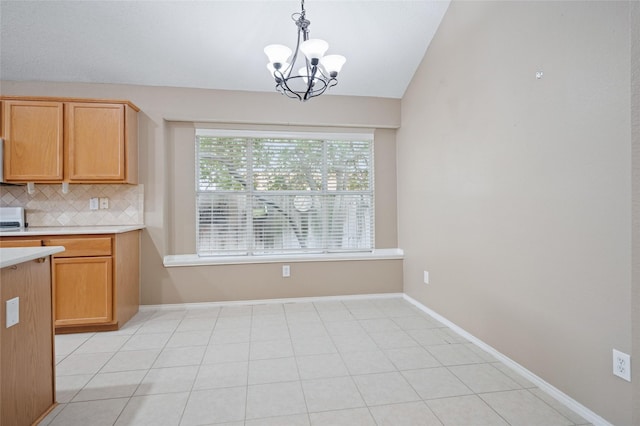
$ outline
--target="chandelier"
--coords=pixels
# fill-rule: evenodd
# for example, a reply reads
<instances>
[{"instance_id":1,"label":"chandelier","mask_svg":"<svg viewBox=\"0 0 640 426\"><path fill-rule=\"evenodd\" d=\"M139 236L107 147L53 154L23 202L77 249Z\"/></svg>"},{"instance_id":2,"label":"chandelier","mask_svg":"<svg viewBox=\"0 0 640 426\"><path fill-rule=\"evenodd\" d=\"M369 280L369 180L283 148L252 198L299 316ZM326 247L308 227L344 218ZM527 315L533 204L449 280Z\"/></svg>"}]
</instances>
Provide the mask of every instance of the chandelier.
<instances>
[{"instance_id":1,"label":"chandelier","mask_svg":"<svg viewBox=\"0 0 640 426\"><path fill-rule=\"evenodd\" d=\"M297 44L294 52L287 46L275 44L266 46L264 50L269 60L267 67L275 81L277 91L293 99L304 101L322 94L330 87L335 86L338 82L336 78L346 60L345 56L337 55L331 55L323 56L329 47L326 41L319 39L309 39L309 29L310 21L306 19L306 14L304 6L304 0L301 0L301 13L294 13L291 17L298 28L297 35ZM296 62L299 57L299 51L304 55L304 66L296 70ZM290 62L287 62L292 55L293 52L293 56Z\"/></svg>"}]
</instances>

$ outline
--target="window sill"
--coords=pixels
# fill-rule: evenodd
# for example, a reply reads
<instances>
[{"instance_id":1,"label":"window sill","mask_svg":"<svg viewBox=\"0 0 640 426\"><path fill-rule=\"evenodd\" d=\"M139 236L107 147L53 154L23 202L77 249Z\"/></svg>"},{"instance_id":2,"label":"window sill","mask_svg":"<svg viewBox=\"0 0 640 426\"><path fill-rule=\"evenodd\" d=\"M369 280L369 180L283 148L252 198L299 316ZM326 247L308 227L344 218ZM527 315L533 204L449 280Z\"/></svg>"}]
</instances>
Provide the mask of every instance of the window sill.
<instances>
[{"instance_id":1,"label":"window sill","mask_svg":"<svg viewBox=\"0 0 640 426\"><path fill-rule=\"evenodd\" d=\"M201 266L212 265L252 264L273 263L315 262L332 261L349 261L372 260L402 260L404 256L403 250L398 248L392 248L390 249L377 249L371 252L333 253L317 254L281 255L247 256L230 256L200 257L196 254L176 255L169 255L164 257L163 264L166 267Z\"/></svg>"}]
</instances>

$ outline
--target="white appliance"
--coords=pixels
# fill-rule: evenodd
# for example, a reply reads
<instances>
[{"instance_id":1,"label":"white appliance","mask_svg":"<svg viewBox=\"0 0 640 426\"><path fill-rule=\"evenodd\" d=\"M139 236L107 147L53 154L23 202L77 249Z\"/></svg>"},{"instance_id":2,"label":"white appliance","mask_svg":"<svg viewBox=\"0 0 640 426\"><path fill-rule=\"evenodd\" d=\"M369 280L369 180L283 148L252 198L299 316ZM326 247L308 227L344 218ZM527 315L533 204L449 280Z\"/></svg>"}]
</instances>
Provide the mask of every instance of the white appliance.
<instances>
[{"instance_id":1,"label":"white appliance","mask_svg":"<svg viewBox=\"0 0 640 426\"><path fill-rule=\"evenodd\" d=\"M27 225L25 218L25 211L23 207L0 207L0 230L4 231L13 230L17 230L24 229Z\"/></svg>"}]
</instances>

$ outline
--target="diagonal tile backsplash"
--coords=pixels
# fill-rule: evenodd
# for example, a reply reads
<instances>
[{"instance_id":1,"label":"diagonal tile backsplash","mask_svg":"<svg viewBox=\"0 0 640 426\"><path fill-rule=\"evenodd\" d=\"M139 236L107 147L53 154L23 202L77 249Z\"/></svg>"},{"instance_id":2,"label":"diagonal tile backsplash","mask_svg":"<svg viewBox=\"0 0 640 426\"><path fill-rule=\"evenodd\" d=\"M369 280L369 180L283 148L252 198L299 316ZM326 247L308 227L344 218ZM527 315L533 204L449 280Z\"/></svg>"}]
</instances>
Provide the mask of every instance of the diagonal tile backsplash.
<instances>
[{"instance_id":1,"label":"diagonal tile backsplash","mask_svg":"<svg viewBox=\"0 0 640 426\"><path fill-rule=\"evenodd\" d=\"M143 224L144 190L143 185L95 184L69 184L69 193L63 194L61 184L35 184L35 194L27 194L27 186L0 186L0 207L24 207L26 211L26 219L30 226L88 226L111 225L134 225ZM109 201L109 208L100 210L89 210L89 199L94 197L107 197Z\"/></svg>"}]
</instances>

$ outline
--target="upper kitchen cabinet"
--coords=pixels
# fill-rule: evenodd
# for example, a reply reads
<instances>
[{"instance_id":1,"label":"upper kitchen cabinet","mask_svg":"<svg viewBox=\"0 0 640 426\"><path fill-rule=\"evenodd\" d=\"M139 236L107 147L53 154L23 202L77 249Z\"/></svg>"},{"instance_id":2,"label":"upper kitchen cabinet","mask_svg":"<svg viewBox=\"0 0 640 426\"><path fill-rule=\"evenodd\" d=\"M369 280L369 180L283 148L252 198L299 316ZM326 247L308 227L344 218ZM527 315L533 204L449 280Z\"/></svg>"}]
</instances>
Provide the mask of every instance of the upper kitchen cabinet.
<instances>
[{"instance_id":1,"label":"upper kitchen cabinet","mask_svg":"<svg viewBox=\"0 0 640 426\"><path fill-rule=\"evenodd\" d=\"M137 112L126 104L92 103L65 103L65 140L67 152L67 163L68 181L73 182L120 182L135 183L137 179Z\"/></svg>"},{"instance_id":2,"label":"upper kitchen cabinet","mask_svg":"<svg viewBox=\"0 0 640 426\"><path fill-rule=\"evenodd\" d=\"M63 177L63 102L25 101L3 101L4 168L4 177L6 181L26 182L61 181Z\"/></svg>"},{"instance_id":3,"label":"upper kitchen cabinet","mask_svg":"<svg viewBox=\"0 0 640 426\"><path fill-rule=\"evenodd\" d=\"M137 107L126 101L113 101L86 99L46 99L2 97L3 123L5 180L9 182L52 182L89 183L137 183L137 111ZM53 118L53 105L57 106L57 115ZM56 139L52 136L55 129Z\"/></svg>"}]
</instances>

